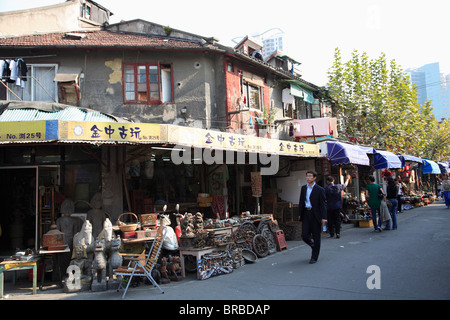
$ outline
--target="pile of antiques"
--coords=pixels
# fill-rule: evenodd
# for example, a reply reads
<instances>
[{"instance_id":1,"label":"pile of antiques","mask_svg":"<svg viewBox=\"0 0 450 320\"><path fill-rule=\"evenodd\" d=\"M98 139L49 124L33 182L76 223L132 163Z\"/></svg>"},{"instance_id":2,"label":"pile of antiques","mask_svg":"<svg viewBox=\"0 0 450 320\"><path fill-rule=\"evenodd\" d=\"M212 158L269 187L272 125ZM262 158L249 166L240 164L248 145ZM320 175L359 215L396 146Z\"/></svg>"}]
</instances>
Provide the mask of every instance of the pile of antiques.
<instances>
[{"instance_id":1,"label":"pile of antiques","mask_svg":"<svg viewBox=\"0 0 450 320\"><path fill-rule=\"evenodd\" d=\"M127 246L135 244L143 244L144 250L139 251L140 256L144 261L148 247L147 242L154 242L157 230L164 226L165 234L161 246L161 253L157 258L157 263L152 270L152 277L159 285L182 280L187 272L197 272L198 279L207 279L212 276L231 273L235 269L286 248L284 233L270 215L245 215L226 219L204 219L201 212L180 214L178 204L175 212L166 213L167 206L164 206L162 213L141 214L139 216L131 212L125 212L119 216L115 225L111 222L109 214L102 209L101 195L96 193L89 204L90 208L86 215L86 219L82 220L72 215L74 211L74 202L70 199L65 199L61 206L61 216L53 224L43 238L43 249L49 251L61 250L67 253L67 261L64 266L65 275L62 280L64 291L68 293L88 290L99 291L119 289L126 281L115 271L126 268L127 254ZM201 253L194 261L187 252L193 249ZM176 226L172 228L171 221L176 221Z\"/></svg>"},{"instance_id":2,"label":"pile of antiques","mask_svg":"<svg viewBox=\"0 0 450 320\"><path fill-rule=\"evenodd\" d=\"M204 222L200 213L194 215L187 213L183 218L181 226L181 236L180 238L181 250L188 250L190 249L205 250L200 259L197 260L197 272L198 278L202 280L207 279L212 276L231 273L236 268L243 266L245 262L255 262L258 258L262 258L281 250L286 249L286 244L283 231L278 227L277 223L268 216L253 216L235 217L223 220L208 220ZM211 248L217 248L211 252L206 251Z\"/></svg>"}]
</instances>

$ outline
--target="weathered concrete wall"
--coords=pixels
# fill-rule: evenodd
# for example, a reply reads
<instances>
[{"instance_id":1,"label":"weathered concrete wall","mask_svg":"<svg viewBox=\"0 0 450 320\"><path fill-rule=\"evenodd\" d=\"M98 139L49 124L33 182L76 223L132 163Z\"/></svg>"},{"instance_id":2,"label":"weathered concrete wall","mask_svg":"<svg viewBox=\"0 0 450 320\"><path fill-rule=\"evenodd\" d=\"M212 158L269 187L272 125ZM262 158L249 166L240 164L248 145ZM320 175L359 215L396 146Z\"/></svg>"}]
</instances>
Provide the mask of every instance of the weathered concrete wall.
<instances>
[{"instance_id":1,"label":"weathered concrete wall","mask_svg":"<svg viewBox=\"0 0 450 320\"><path fill-rule=\"evenodd\" d=\"M57 5L31 9L0 13L1 36L12 36L37 33L63 31L74 31L78 29L78 18L80 15L80 4L76 2L65 2Z\"/></svg>"},{"instance_id":2,"label":"weathered concrete wall","mask_svg":"<svg viewBox=\"0 0 450 320\"><path fill-rule=\"evenodd\" d=\"M273 91L269 87L270 85L268 75L263 73L262 71L255 73L253 68L250 68L245 64L229 59L225 59L224 63L226 90L226 99L227 97L226 106L228 112L233 112L239 110L239 102L241 98L241 84L239 74L241 72L245 72L248 74L253 74L259 78L266 80L262 86L263 97L262 104L265 109L269 111L271 106L270 102ZM256 117L262 117L263 113L264 112L251 109L248 111L243 111L236 114L231 114L228 120L230 126L234 132L246 134L259 134L259 128ZM232 67L232 71L227 71L227 63L231 63ZM253 122L253 126L249 124Z\"/></svg>"},{"instance_id":3,"label":"weathered concrete wall","mask_svg":"<svg viewBox=\"0 0 450 320\"><path fill-rule=\"evenodd\" d=\"M222 55L215 55L211 54L211 57L214 57L214 67L212 70L214 76L215 86L214 91L214 103L212 106L211 123L211 127L216 129L221 128L226 128L227 123L226 116L227 118L226 105L226 89L224 72L223 57Z\"/></svg>"},{"instance_id":4,"label":"weathered concrete wall","mask_svg":"<svg viewBox=\"0 0 450 320\"><path fill-rule=\"evenodd\" d=\"M53 57L39 59L39 63L57 63L61 66L70 67L81 67L83 75L80 80L81 101L80 106L131 119L137 122L165 123L203 127L225 128L225 88L224 84L221 57L211 53L180 51L173 52L155 51L113 51L81 50L77 53L61 50ZM124 104L123 91L123 78L122 69L124 63L163 63L172 65L174 102L157 105L135 104ZM187 120L181 114L181 110L185 106L187 110ZM31 59L26 63L33 63Z\"/></svg>"},{"instance_id":5,"label":"weathered concrete wall","mask_svg":"<svg viewBox=\"0 0 450 320\"><path fill-rule=\"evenodd\" d=\"M14 36L39 33L54 32L64 32L77 31L85 29L99 29L101 25L104 21L109 21L109 16L105 11L93 6L91 12L92 20L80 18L80 1L68 1L59 4L36 8L6 12L0 13L0 36Z\"/></svg>"},{"instance_id":6,"label":"weathered concrete wall","mask_svg":"<svg viewBox=\"0 0 450 320\"><path fill-rule=\"evenodd\" d=\"M198 41L202 41L203 37L191 33L170 28L169 26L164 26L151 22L139 19L127 21L116 24L111 25L106 29L113 31L149 34L147 35L167 36ZM170 29L170 34L166 33L166 28Z\"/></svg>"},{"instance_id":7,"label":"weathered concrete wall","mask_svg":"<svg viewBox=\"0 0 450 320\"><path fill-rule=\"evenodd\" d=\"M272 77L269 77L268 81L269 91L269 104L274 111L274 119L282 119L283 117L282 90L288 86L289 84L278 81ZM289 122L274 122L274 127L270 128L271 134L271 138L278 139L282 135L286 140L290 140L288 133L289 133Z\"/></svg>"}]
</instances>

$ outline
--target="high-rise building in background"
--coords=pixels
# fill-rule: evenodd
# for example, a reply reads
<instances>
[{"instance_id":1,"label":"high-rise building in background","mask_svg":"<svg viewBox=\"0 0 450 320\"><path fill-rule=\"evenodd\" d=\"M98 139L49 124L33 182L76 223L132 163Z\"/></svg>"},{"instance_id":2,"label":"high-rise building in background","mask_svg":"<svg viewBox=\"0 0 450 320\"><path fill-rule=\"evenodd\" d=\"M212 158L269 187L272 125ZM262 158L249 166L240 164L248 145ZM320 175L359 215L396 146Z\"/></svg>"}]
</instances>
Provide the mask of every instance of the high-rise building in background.
<instances>
[{"instance_id":1,"label":"high-rise building in background","mask_svg":"<svg viewBox=\"0 0 450 320\"><path fill-rule=\"evenodd\" d=\"M257 40L263 45L262 50L262 54L264 61L276 51L281 51L286 53L287 49L286 44L284 37L284 32L279 28L272 28L257 34L253 34L252 37ZM245 37L238 37L233 39L233 42L237 43Z\"/></svg>"},{"instance_id":2,"label":"high-rise building in background","mask_svg":"<svg viewBox=\"0 0 450 320\"><path fill-rule=\"evenodd\" d=\"M445 75L440 73L439 62L431 63L415 69L408 69L404 71L410 76L411 82L417 85L418 95L418 103L423 105L427 99L430 100L433 107L433 113L438 121L444 118L450 119L450 75Z\"/></svg>"},{"instance_id":3,"label":"high-rise building in background","mask_svg":"<svg viewBox=\"0 0 450 320\"><path fill-rule=\"evenodd\" d=\"M267 30L262 33L255 36L262 42L263 46L262 52L263 54L263 59L265 60L272 54L276 51L286 52L287 48L284 39L284 33L281 29L277 28L274 28Z\"/></svg>"}]
</instances>

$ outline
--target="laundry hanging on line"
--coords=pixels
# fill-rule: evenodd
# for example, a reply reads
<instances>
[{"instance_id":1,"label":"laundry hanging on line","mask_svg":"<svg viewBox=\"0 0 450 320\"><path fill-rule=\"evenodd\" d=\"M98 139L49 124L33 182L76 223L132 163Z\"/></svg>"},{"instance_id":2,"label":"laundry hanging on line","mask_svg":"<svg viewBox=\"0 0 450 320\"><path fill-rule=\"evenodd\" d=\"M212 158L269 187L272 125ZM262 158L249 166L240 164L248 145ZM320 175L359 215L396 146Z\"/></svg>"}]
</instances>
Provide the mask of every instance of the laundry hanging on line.
<instances>
[{"instance_id":1,"label":"laundry hanging on line","mask_svg":"<svg viewBox=\"0 0 450 320\"><path fill-rule=\"evenodd\" d=\"M16 58L14 59L4 59L0 61L0 78L2 82L9 83L14 83L18 86L25 88L25 81L27 81L27 75L28 69L25 62L22 58Z\"/></svg>"}]
</instances>

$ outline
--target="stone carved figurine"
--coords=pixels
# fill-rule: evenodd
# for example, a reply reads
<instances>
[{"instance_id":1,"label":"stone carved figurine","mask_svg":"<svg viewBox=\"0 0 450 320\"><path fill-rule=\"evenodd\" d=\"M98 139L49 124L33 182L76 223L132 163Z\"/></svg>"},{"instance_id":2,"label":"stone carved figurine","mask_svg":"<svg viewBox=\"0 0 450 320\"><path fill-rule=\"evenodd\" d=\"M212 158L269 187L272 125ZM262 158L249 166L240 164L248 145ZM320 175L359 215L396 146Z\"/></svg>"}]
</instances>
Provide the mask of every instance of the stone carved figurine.
<instances>
[{"instance_id":1,"label":"stone carved figurine","mask_svg":"<svg viewBox=\"0 0 450 320\"><path fill-rule=\"evenodd\" d=\"M103 224L103 228L101 232L99 234L97 238L105 240L106 243L111 242L114 236L112 226L112 224L109 218L106 218Z\"/></svg>"},{"instance_id":2,"label":"stone carved figurine","mask_svg":"<svg viewBox=\"0 0 450 320\"><path fill-rule=\"evenodd\" d=\"M73 238L75 234L80 227L81 221L80 219L70 216L74 213L75 207L73 200L69 198L66 198L61 205L60 211L62 215L56 221L57 226L60 231L64 233L65 244L67 244L71 250L73 248Z\"/></svg>"},{"instance_id":3,"label":"stone carved figurine","mask_svg":"<svg viewBox=\"0 0 450 320\"><path fill-rule=\"evenodd\" d=\"M194 237L194 232L193 215L190 213L186 213L184 216L182 223L181 230L182 228L182 235L186 237Z\"/></svg>"},{"instance_id":4,"label":"stone carved figurine","mask_svg":"<svg viewBox=\"0 0 450 320\"><path fill-rule=\"evenodd\" d=\"M194 217L194 228L196 231L197 232L202 232L204 227L203 220L203 215L199 212L197 212Z\"/></svg>"},{"instance_id":5,"label":"stone carved figurine","mask_svg":"<svg viewBox=\"0 0 450 320\"><path fill-rule=\"evenodd\" d=\"M160 260L159 273L160 271L160 282L163 284L167 284L171 282L169 278L168 272L167 269L167 259L166 257L162 257Z\"/></svg>"},{"instance_id":6,"label":"stone carved figurine","mask_svg":"<svg viewBox=\"0 0 450 320\"><path fill-rule=\"evenodd\" d=\"M92 240L92 226L89 221L90 220L85 220L82 226L80 232L76 233L73 239L73 248L77 248L80 247L84 249L86 253L88 262L87 261L88 268L85 272L85 275L92 277L92 269L93 253L94 243ZM75 252L73 252L73 259Z\"/></svg>"},{"instance_id":7,"label":"stone carved figurine","mask_svg":"<svg viewBox=\"0 0 450 320\"><path fill-rule=\"evenodd\" d=\"M93 271L93 278L91 286L91 291L105 291L107 288L106 278L106 274L107 262L105 252L105 240L95 240L95 254L92 267Z\"/></svg>"},{"instance_id":8,"label":"stone carved figurine","mask_svg":"<svg viewBox=\"0 0 450 320\"><path fill-rule=\"evenodd\" d=\"M103 204L102 194L98 191L92 198L89 204L91 208L87 213L87 219L91 222L92 226L92 234L94 238L95 240L101 231L102 231L102 227L105 220L105 212L102 208Z\"/></svg>"},{"instance_id":9,"label":"stone carved figurine","mask_svg":"<svg viewBox=\"0 0 450 320\"><path fill-rule=\"evenodd\" d=\"M169 255L167 267L168 276L171 281L179 281L183 279L181 276L181 266L180 257L178 256L171 256Z\"/></svg>"},{"instance_id":10,"label":"stone carved figurine","mask_svg":"<svg viewBox=\"0 0 450 320\"><path fill-rule=\"evenodd\" d=\"M73 252L72 259L67 270L68 277L63 281L64 289L65 293L81 291L85 291L89 290L92 278L88 274L90 269L85 248L81 246L73 248Z\"/></svg>"},{"instance_id":11,"label":"stone carved figurine","mask_svg":"<svg viewBox=\"0 0 450 320\"><path fill-rule=\"evenodd\" d=\"M119 254L122 244L120 237L116 237L118 238L113 238L111 241L110 249L108 259L108 289L116 289L119 287L121 279L113 279L113 270L117 269L118 267L122 266L123 260L122 256Z\"/></svg>"},{"instance_id":12,"label":"stone carved figurine","mask_svg":"<svg viewBox=\"0 0 450 320\"><path fill-rule=\"evenodd\" d=\"M178 249L178 239L172 227L170 227L171 222L169 216L169 215L164 214L160 214L160 225L166 227L166 235L163 243L163 247L164 249L173 251Z\"/></svg>"}]
</instances>

